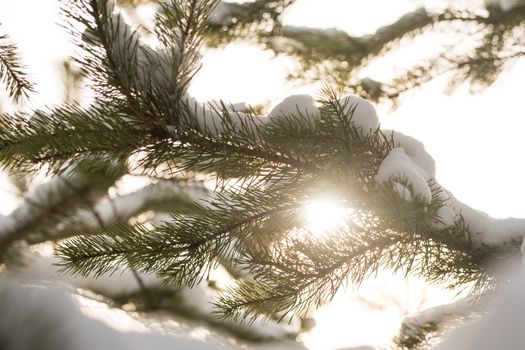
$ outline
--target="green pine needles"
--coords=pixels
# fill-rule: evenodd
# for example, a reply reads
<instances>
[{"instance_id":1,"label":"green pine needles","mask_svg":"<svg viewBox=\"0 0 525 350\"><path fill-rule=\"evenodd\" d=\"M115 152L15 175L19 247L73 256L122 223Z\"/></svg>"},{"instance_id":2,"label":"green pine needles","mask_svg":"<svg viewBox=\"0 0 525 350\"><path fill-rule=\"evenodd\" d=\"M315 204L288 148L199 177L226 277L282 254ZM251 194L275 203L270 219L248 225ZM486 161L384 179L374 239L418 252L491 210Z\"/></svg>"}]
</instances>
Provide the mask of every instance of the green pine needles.
<instances>
[{"instance_id":1,"label":"green pine needles","mask_svg":"<svg viewBox=\"0 0 525 350\"><path fill-rule=\"evenodd\" d=\"M191 286L206 278L209 270L224 262L242 278L216 301L217 311L224 318L249 319L262 315L281 319L299 315L333 297L337 290L349 283L358 283L382 268L424 276L427 280L449 286L477 286L473 290L484 291L496 284L496 274L487 267L490 260L518 251L473 244L468 226L460 219L452 226L437 230L438 212L444 203L441 187L430 180L431 201L416 196L408 202L391 186L396 182L411 190L409 179L395 178L379 186L375 177L382 162L394 147L395 139L378 128L365 130L353 121L356 106L343 103L331 88L322 90L318 110L297 108L274 118L261 118L252 111L239 112L224 104L202 105L187 96L187 87L199 67L199 51L215 1L193 0L172 0L165 2L156 18L155 35L159 45L154 50L141 40L141 29L131 28L108 0L64 0L64 13L83 53L76 58L96 94L95 102L88 107L69 105L33 115L2 115L0 121L0 164L22 171L47 164L57 173L82 168L81 164L125 164L146 174L154 174L162 169L164 176L204 172L218 178L217 194L188 211L172 213L172 219L158 227L122 224L84 231L59 243L58 252L64 273L98 276L124 267L161 276L166 282L178 286ZM305 220L304 207L326 192L333 194L333 201L346 210L344 220L323 237L315 236Z\"/></svg>"},{"instance_id":2,"label":"green pine needles","mask_svg":"<svg viewBox=\"0 0 525 350\"><path fill-rule=\"evenodd\" d=\"M27 98L29 93L33 90L33 85L28 78L25 68L21 62L17 48L10 40L9 36L5 34L0 34L0 79L6 86L10 97L17 102Z\"/></svg>"}]
</instances>

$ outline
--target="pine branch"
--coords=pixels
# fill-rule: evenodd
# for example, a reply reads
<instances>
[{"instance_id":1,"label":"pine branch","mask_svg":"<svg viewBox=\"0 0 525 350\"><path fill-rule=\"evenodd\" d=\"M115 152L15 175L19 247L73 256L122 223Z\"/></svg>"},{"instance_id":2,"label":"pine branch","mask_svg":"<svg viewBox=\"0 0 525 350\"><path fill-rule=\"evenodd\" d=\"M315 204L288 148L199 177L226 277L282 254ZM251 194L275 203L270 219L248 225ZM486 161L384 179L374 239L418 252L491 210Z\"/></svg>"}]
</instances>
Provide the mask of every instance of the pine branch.
<instances>
[{"instance_id":1,"label":"pine branch","mask_svg":"<svg viewBox=\"0 0 525 350\"><path fill-rule=\"evenodd\" d=\"M438 306L433 308L427 309L405 318L402 324L399 335L394 338L395 348L400 350L411 349L422 349L426 348L435 342L437 338L441 337L448 328L454 323L463 322L465 318L479 310L479 304L467 298L463 298L451 303Z\"/></svg>"},{"instance_id":2,"label":"pine branch","mask_svg":"<svg viewBox=\"0 0 525 350\"><path fill-rule=\"evenodd\" d=\"M320 243L310 239L305 235L287 242L270 254L259 250L250 253L250 258L246 263L254 280L241 281L218 300L217 304L222 317L238 320L252 319L261 315L276 314L288 317L299 315L332 299L336 292L349 282L357 284L380 269L387 268L426 277L430 280L443 283L451 278L461 278L459 284L478 281L484 273L484 259L473 265L466 256L472 254L470 247L462 251L452 251L449 244L453 239L447 238L447 243L436 234L431 234L427 231L424 238L407 232L396 233L363 229L353 234L347 227L345 234L334 238L334 232L330 239ZM444 262L447 267L454 267L455 271L444 272L441 266Z\"/></svg>"},{"instance_id":3,"label":"pine branch","mask_svg":"<svg viewBox=\"0 0 525 350\"><path fill-rule=\"evenodd\" d=\"M3 167L8 167L15 170L29 170L32 166L50 162L57 170L65 164L70 163L79 156L102 160L106 157L122 158L127 156L142 144L145 131L141 130L139 122L128 116L129 111L126 106L100 105L95 104L86 109L74 105L58 108L50 112L38 111L32 117L24 114L0 115L0 162Z\"/></svg>"},{"instance_id":4,"label":"pine branch","mask_svg":"<svg viewBox=\"0 0 525 350\"><path fill-rule=\"evenodd\" d=\"M280 25L279 17L284 11L287 8L293 4L296 0L257 0L249 3L235 3L222 1L216 7L210 19L210 25L211 29L218 32L217 35L235 35L230 31L234 28L236 33L243 27L252 25L256 25L264 21L272 21L274 25Z\"/></svg>"},{"instance_id":5,"label":"pine branch","mask_svg":"<svg viewBox=\"0 0 525 350\"><path fill-rule=\"evenodd\" d=\"M451 218L441 218L441 210L449 198L434 180L433 161L428 165L423 151L414 150L413 140L406 146L380 130L373 106L354 96L339 98L332 89L324 89L320 108L303 98L301 103L284 102L264 119L249 113L233 112L223 105L199 104L185 97L185 87L198 67L196 51L202 40L211 2L170 2L158 19L157 34L165 50L157 52L140 45L134 35L124 30L124 48L120 48L121 41L120 18L104 6L98 9L92 1L84 4L95 20L82 19L96 34L90 45L91 55L104 69L89 61L84 62L99 74L100 83L117 101L114 122L128 131L133 138L106 153L124 156L142 153L137 165L151 171L163 163L174 171L208 171L223 179L239 178L231 191L216 196L206 207L194 206L190 215L173 212L173 220L153 229L142 225L109 227L67 240L58 249L63 270L73 274L98 276L127 267L139 271L158 274L173 285L195 285L222 259L232 261L259 282L242 282L218 302L225 317L242 318L265 313L282 317L303 312L329 299L350 279L357 284L380 268L423 275L427 280L455 287L474 284L474 293L482 293L499 283L497 275L487 264L493 259L515 259L518 240L490 245L478 240L460 213ZM327 239L313 238L300 213L306 203L328 188L336 192L339 203L354 210L354 215ZM79 120L80 142L68 145L60 151L78 155L98 150L94 139L83 136ZM153 62L167 63L144 81L140 70ZM395 155L404 157L401 169L385 170L384 163ZM108 128L100 112L100 122L94 130L103 130L108 141L115 136L113 127ZM116 53L126 56L135 66L123 72ZM376 42L366 50L380 50L391 37ZM416 29L400 22L396 27L405 34ZM57 159L56 149L46 145L51 160ZM142 64L135 51L145 54ZM423 153L415 155L410 159L408 150ZM67 131L76 136L76 128L69 127ZM133 127L124 127L131 119ZM88 147L78 149L83 142Z\"/></svg>"},{"instance_id":6,"label":"pine branch","mask_svg":"<svg viewBox=\"0 0 525 350\"><path fill-rule=\"evenodd\" d=\"M135 118L142 122L146 129L153 128L153 121L151 117L142 112L141 106L143 103L137 83L140 79L140 74L144 74L143 68L139 66L139 53L140 49L138 33L127 24L118 12L114 13L114 2L110 0L82 0L84 1L67 2L63 9L66 17L87 27L84 42L80 41L78 45L86 51L87 57L74 59L86 69L86 73L92 73L95 81L104 91L114 98L119 94L121 99L126 100ZM69 23L72 28L75 24Z\"/></svg>"},{"instance_id":7,"label":"pine branch","mask_svg":"<svg viewBox=\"0 0 525 350\"><path fill-rule=\"evenodd\" d=\"M20 59L17 47L13 44L9 42L10 40L8 35L2 34L0 37L0 78L4 84L6 84L10 97L16 102L27 98L30 92L34 91L33 85L29 80L24 66L20 63L21 59Z\"/></svg>"},{"instance_id":8,"label":"pine branch","mask_svg":"<svg viewBox=\"0 0 525 350\"><path fill-rule=\"evenodd\" d=\"M195 206L193 210L196 214L190 217L174 214L173 221L157 228L152 232L139 224L132 227L114 227L104 231L81 238L74 238L60 246L59 253L64 259L62 264L66 271L84 275L93 274L97 275L111 271L118 266L125 267L125 261L120 258L127 254L131 266L140 271L156 271L177 285L192 285L202 278L202 273L213 264L213 260L219 256L230 254L228 246L232 239L231 235L241 237L246 233L244 228L269 216L284 206L279 199L287 196L265 193L263 197L250 194L251 198L256 199L253 203L245 203L238 194L231 193L226 201L210 202L207 208Z\"/></svg>"},{"instance_id":9,"label":"pine branch","mask_svg":"<svg viewBox=\"0 0 525 350\"><path fill-rule=\"evenodd\" d=\"M515 52L517 47L521 47L519 26L523 23L525 7L521 6L515 7L511 12L489 7L488 15L467 11L461 11L446 9L438 13L433 13L421 8L406 14L394 22L378 29L375 33L361 37L348 35L342 31L333 29L328 30L299 28L281 26L278 20L260 28L252 26L249 32L256 32L255 36L241 29L245 26L244 17L250 23L254 20L235 5L219 7L216 25L226 32L223 36L212 36L209 42L213 45L224 43L239 38L260 42L273 51L290 55L298 59L302 64L302 68L290 76L294 78L307 81L331 78L335 84L345 85L350 91L376 101L387 99L395 101L404 92L420 85L445 72L452 71L458 73L452 78L451 87L466 80L472 83L474 89L490 85L502 70L503 63L512 61L513 57L522 55ZM453 27L458 24L477 26L480 31L488 31L487 37L470 53L461 52L458 57L445 60L441 57L433 58L420 67L412 67L392 82L373 82L371 87L369 78L362 81L353 79L368 63L370 58L383 55L398 46L400 40L406 37L416 37L437 28ZM465 40L465 30L454 33L457 37L456 44ZM229 12L237 14L228 18ZM506 43L502 47L499 43Z\"/></svg>"},{"instance_id":10,"label":"pine branch","mask_svg":"<svg viewBox=\"0 0 525 350\"><path fill-rule=\"evenodd\" d=\"M387 99L396 102L400 95L433 79L448 72L454 72L449 88L452 88L466 81L470 82L475 90L490 85L508 63L520 56L524 46L520 39L520 25L524 22L525 7L519 7L510 12L493 11L486 15L480 15L466 11L445 10L439 13L430 13L423 9L419 9L402 17L398 21L378 29L374 34L361 37L352 37L343 32L335 30L316 30L290 28L290 34L285 26L282 33L272 33L268 35L268 43L275 51L291 54L303 62L303 68L292 76L298 79L318 81L320 77L331 77L338 85L343 83L350 91L376 101ZM410 66L393 81L377 82L370 79L357 80L353 78L369 63L369 58L382 56L398 46L400 40L408 36L414 38L430 31L445 28L453 28L459 23L464 26L455 32L455 43L444 48L441 53L429 59L421 65ZM454 49L467 39L464 28L467 25L477 27L477 31L486 34L470 52L454 53Z\"/></svg>"},{"instance_id":11,"label":"pine branch","mask_svg":"<svg viewBox=\"0 0 525 350\"><path fill-rule=\"evenodd\" d=\"M485 42L479 45L473 55L465 56L446 52L420 65L413 66L398 75L395 79L388 83L381 85L378 95L395 101L398 98L405 93L421 86L440 76L450 74L451 77L448 88L451 90L465 82L469 82L473 90L482 89L491 84L499 75L503 69L507 67L525 55L525 45L521 48L514 48L512 53L502 53L492 47L492 34L487 34Z\"/></svg>"},{"instance_id":12,"label":"pine branch","mask_svg":"<svg viewBox=\"0 0 525 350\"><path fill-rule=\"evenodd\" d=\"M71 237L88 230L92 230L102 227L109 227L113 225L126 225L130 218L150 210L169 212L174 211L191 213L191 209L195 203L206 205L205 199L212 195L209 190L201 186L191 185L182 186L175 182L163 180L146 186L132 193L102 200L90 208L80 208L68 217L61 221L59 227L46 228L40 232L33 232L27 239L30 244L40 243L51 240L56 241Z\"/></svg>"},{"instance_id":13,"label":"pine branch","mask_svg":"<svg viewBox=\"0 0 525 350\"><path fill-rule=\"evenodd\" d=\"M36 188L32 193L28 194L24 201L11 215L1 218L0 223L0 258L4 254L7 248L15 241L25 239L30 234L38 231L49 225L56 220L65 216L70 211L83 203L87 195L93 192L96 187L93 182L87 181L83 175L65 175L58 176Z\"/></svg>"},{"instance_id":14,"label":"pine branch","mask_svg":"<svg viewBox=\"0 0 525 350\"><path fill-rule=\"evenodd\" d=\"M58 170L50 179L24 195L24 201L9 215L0 219L0 259L8 247L15 241L28 239L30 235L45 232L53 227L90 201L96 200L104 195L109 187L126 172L124 165L102 159L95 162L89 159L83 159L70 164L66 167Z\"/></svg>"},{"instance_id":15,"label":"pine branch","mask_svg":"<svg viewBox=\"0 0 525 350\"><path fill-rule=\"evenodd\" d=\"M352 67L361 65L365 58L380 53L386 46L398 41L405 36L423 29L437 23L459 21L464 22L485 23L502 19L491 19L466 12L457 12L446 10L439 14L431 13L421 7L408 13L392 23L380 28L373 34L360 37L352 36L342 31L333 29L328 30L308 28L301 28L277 25L270 31L261 31L259 39L274 51L297 55L298 58L318 62L331 59L337 59L345 61ZM257 8L256 2L238 5L233 3L229 10L237 20L233 26L242 25L246 17L248 22L253 21L252 15L245 16L237 6L243 6ZM290 2L276 7L282 9L288 7ZM261 16L265 12L254 11L254 16Z\"/></svg>"}]
</instances>

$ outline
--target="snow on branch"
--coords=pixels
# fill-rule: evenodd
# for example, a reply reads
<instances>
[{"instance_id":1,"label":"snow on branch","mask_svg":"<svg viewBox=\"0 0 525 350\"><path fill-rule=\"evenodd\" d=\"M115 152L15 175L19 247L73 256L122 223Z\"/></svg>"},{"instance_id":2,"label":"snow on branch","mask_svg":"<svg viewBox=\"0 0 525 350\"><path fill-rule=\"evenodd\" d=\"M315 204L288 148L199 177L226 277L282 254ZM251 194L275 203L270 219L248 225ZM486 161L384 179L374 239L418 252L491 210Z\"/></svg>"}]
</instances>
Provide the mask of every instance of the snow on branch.
<instances>
[{"instance_id":1,"label":"snow on branch","mask_svg":"<svg viewBox=\"0 0 525 350\"><path fill-rule=\"evenodd\" d=\"M480 305L468 298L462 298L452 303L439 306L424 310L413 315L408 316L404 319L400 329L400 334L393 340L397 345L403 349L419 349L423 345L430 343L436 337L442 336L451 325L452 321L466 318L474 312L480 310Z\"/></svg>"},{"instance_id":2,"label":"snow on branch","mask_svg":"<svg viewBox=\"0 0 525 350\"><path fill-rule=\"evenodd\" d=\"M112 198L106 198L100 201L92 207L86 208L81 208L62 224L63 229L56 228L42 237L38 235L29 238L29 242L36 242L40 240L57 239L65 238L77 234L83 230L102 228L118 223L125 223L132 217L146 211L160 209L165 211L178 210L182 210L186 207L190 207L194 204L206 205L206 200L213 196L212 192L200 184L182 185L173 181L161 180L148 185L134 192Z\"/></svg>"},{"instance_id":3,"label":"snow on branch","mask_svg":"<svg viewBox=\"0 0 525 350\"><path fill-rule=\"evenodd\" d=\"M435 181L435 168L434 161L425 149L422 143L398 132L392 132L394 142L396 146L383 161L376 176L376 181L380 184L390 183L401 198L410 201L415 197L419 197L423 202L430 203L431 199L431 186ZM438 210L438 219L433 226L438 229L450 228L460 221L464 221L470 232L470 239L477 245L503 246L514 241L521 242L525 235L525 218L511 218L501 219L493 218L481 211L474 209L458 200L447 190L440 186L440 199L444 203Z\"/></svg>"},{"instance_id":4,"label":"snow on branch","mask_svg":"<svg viewBox=\"0 0 525 350\"><path fill-rule=\"evenodd\" d=\"M295 78L305 80L326 80L327 75L334 76L337 83L345 82L347 87L373 100L388 99L395 102L397 98L408 90L421 85L438 76L450 72L455 73L450 85L455 86L466 81L471 82L473 87L478 88L486 86L493 82L504 67L523 55L520 26L525 18L525 6L522 0L486 0L485 5L486 9L466 10L445 9L438 12L428 10L422 7L406 14L394 22L379 28L370 35L354 36L336 28L324 29L288 26L275 19L259 28L253 25L249 31L243 31L246 21L250 23L265 20L261 18L257 19L240 11L230 18L228 14L238 5L222 4L217 7L217 29L210 41L211 45L239 38L260 41L268 48L276 52L289 54L300 60L302 67L291 75ZM434 54L422 64L411 67L391 81L375 81L369 78L359 79L355 78L364 67L369 63L368 58L380 56L394 48L401 39L408 36L416 37L431 30L435 25L449 22L448 28L454 29L457 23L477 26L476 32L486 34L477 47L470 50L460 50L456 53L446 48L438 55ZM467 31L455 32L454 47L465 47L460 44L466 37Z\"/></svg>"},{"instance_id":5,"label":"snow on branch","mask_svg":"<svg viewBox=\"0 0 525 350\"><path fill-rule=\"evenodd\" d=\"M240 3L221 1L214 9L210 17L210 24L219 28L225 27L229 27L246 24L254 23L268 17L277 22L279 16L283 10L295 2L295 0L256 0L251 2Z\"/></svg>"},{"instance_id":6,"label":"snow on branch","mask_svg":"<svg viewBox=\"0 0 525 350\"><path fill-rule=\"evenodd\" d=\"M139 300L139 304L144 304L143 312L162 311L186 317L191 314L191 319L196 319L204 322L213 327L226 330L242 339L257 341L268 341L292 337L300 329L297 323L287 325L279 324L275 321L259 321L252 324L241 324L227 320L221 320L216 318L213 304L223 283L229 283L225 279L224 272L213 273L200 283L192 287L183 287L179 288L164 285L159 277L151 274L137 272L126 269L120 269L111 274L107 273L96 278L65 275L61 274L57 265L58 259L54 256L43 256L36 252L32 252L28 246L22 244L17 246L17 260L11 262L4 274L4 278L22 278L29 283L37 285L41 281L57 281L62 285L91 291L116 301L120 304L128 300L133 303ZM213 281L214 288L208 285L208 279Z\"/></svg>"},{"instance_id":7,"label":"snow on branch","mask_svg":"<svg viewBox=\"0 0 525 350\"><path fill-rule=\"evenodd\" d=\"M90 189L90 182L85 179L82 175L76 174L62 174L53 178L49 181L37 187L27 195L22 203L13 213L8 216L0 218L0 256L12 242L22 239L31 232L36 231L43 226L48 225L52 218L57 216L64 215L66 211L84 201L85 196Z\"/></svg>"},{"instance_id":8,"label":"snow on branch","mask_svg":"<svg viewBox=\"0 0 525 350\"><path fill-rule=\"evenodd\" d=\"M525 334L523 331L523 325L525 322L525 303L523 303L523 295L525 291L525 279L523 270L510 272L513 274L511 277L512 282L503 289L479 310L485 315L481 318L462 323L458 328L454 329L447 334L442 342L431 348L433 350L460 350L471 349L482 350L505 349L522 349L525 341Z\"/></svg>"},{"instance_id":9,"label":"snow on branch","mask_svg":"<svg viewBox=\"0 0 525 350\"><path fill-rule=\"evenodd\" d=\"M351 66L359 65L362 60L368 56L376 54L382 50L386 45L395 40L399 39L408 33L427 26L435 21L434 15L428 12L424 8L420 8L405 15L392 24L380 28L373 34L360 37L352 36L343 31L334 28L330 29L318 29L302 27L296 27L284 26L279 31L279 35L296 43L291 48L298 48L297 54L302 55L311 55L318 56L323 59L338 58L345 58ZM279 52L279 46L274 47Z\"/></svg>"},{"instance_id":10,"label":"snow on branch","mask_svg":"<svg viewBox=\"0 0 525 350\"><path fill-rule=\"evenodd\" d=\"M380 268L388 267L408 273L417 271L429 280L462 284L492 281L486 263L505 246L523 240L525 219L505 219L486 226L485 214L474 211L456 200L435 181L435 164L421 143L401 134L381 130L374 106L355 96L340 97L329 93L319 107L311 96L299 95L286 98L263 117L244 111L235 111L221 103L200 104L186 96L186 86L198 67L198 50L210 2L203 2L201 22L193 27L196 0L184 2L185 6L166 9L159 21L159 39L166 47L162 50L143 51L151 67L161 66L143 82L136 52L141 50L139 41L119 31L121 20L113 21L113 9L100 12L94 0L84 3L96 23L86 22L98 35L101 46L91 47L91 56L100 59L90 67L100 74L102 93L115 97L126 109L117 115L134 115L147 129L134 146L146 156L140 166L150 170L169 162L178 171L205 171L215 173L219 179L237 179L240 185L227 195L220 195L207 207L196 208L193 216L174 213L174 220L152 230L148 225L119 225L65 241L58 249L64 271L82 275L101 275L127 267L146 273L157 273L167 281L177 285L196 286L222 256L235 260L234 251L239 251L246 262L246 270L257 278L242 282L218 303L225 317L246 318L246 312L284 317L300 314L334 295L350 276L356 284ZM340 195L338 200L353 209L352 220L325 239L313 238L298 214L301 208L322 185L333 186ZM378 53L393 38L389 30L382 29L364 41L350 37L359 65L368 54ZM401 37L435 20L424 11L407 15L391 26ZM120 213L103 202L86 221L88 225L104 226ZM127 214L140 210L147 196L138 193L132 206L121 201L121 211ZM172 74L154 74L163 70L162 63L172 68ZM115 49L127 63L115 61ZM118 45L121 40L131 45Z\"/></svg>"},{"instance_id":11,"label":"snow on branch","mask_svg":"<svg viewBox=\"0 0 525 350\"><path fill-rule=\"evenodd\" d=\"M7 350L37 349L45 350L68 349L82 350L103 349L117 349L140 350L153 348L157 350L180 349L205 350L212 350L225 349L216 342L208 342L174 337L153 332L123 332L85 315L73 299L74 295L71 291L57 283L28 281L21 278L15 279L8 279L4 277L0 284L0 308L2 312L0 316L0 338L2 342L2 349ZM121 313L119 317L131 321L130 317Z\"/></svg>"}]
</instances>

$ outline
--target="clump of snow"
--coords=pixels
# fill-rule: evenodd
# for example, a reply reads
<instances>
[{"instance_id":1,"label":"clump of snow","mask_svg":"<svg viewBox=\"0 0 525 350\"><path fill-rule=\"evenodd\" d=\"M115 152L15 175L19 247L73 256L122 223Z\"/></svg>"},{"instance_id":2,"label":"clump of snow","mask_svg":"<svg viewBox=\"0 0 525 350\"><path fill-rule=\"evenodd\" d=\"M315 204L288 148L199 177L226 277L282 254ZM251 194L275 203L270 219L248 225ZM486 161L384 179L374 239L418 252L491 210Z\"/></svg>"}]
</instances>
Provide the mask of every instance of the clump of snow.
<instances>
[{"instance_id":1,"label":"clump of snow","mask_svg":"<svg viewBox=\"0 0 525 350\"><path fill-rule=\"evenodd\" d=\"M292 116L303 116L309 119L312 125L318 120L319 116L319 111L312 96L302 94L304 95L292 95L287 97L273 107L267 115L268 120L271 121L279 118Z\"/></svg>"},{"instance_id":2,"label":"clump of snow","mask_svg":"<svg viewBox=\"0 0 525 350\"><path fill-rule=\"evenodd\" d=\"M353 109L352 121L355 127L359 128L365 133L370 133L376 130L379 126L379 119L376 112L374 105L370 102L355 95L348 95L339 99L339 104L344 108L343 110L345 114L350 114Z\"/></svg>"},{"instance_id":3,"label":"clump of snow","mask_svg":"<svg viewBox=\"0 0 525 350\"><path fill-rule=\"evenodd\" d=\"M387 157L383 161L375 178L378 183L384 185L390 181L394 181L394 189L403 199L410 201L414 199L414 197L418 197L426 203L430 203L432 197L431 190L425 178L425 174L421 172L421 170L406 154L404 149L399 147L391 150ZM405 179L411 187L411 191L404 186L400 181L404 181Z\"/></svg>"},{"instance_id":4,"label":"clump of snow","mask_svg":"<svg viewBox=\"0 0 525 350\"><path fill-rule=\"evenodd\" d=\"M425 175L425 179L428 180L435 177L436 170L434 158L426 151L423 143L410 136L409 136L397 131L390 131L384 130L385 135L391 134L393 138L394 146L403 148L405 152L412 162L419 168L418 171Z\"/></svg>"},{"instance_id":5,"label":"clump of snow","mask_svg":"<svg viewBox=\"0 0 525 350\"><path fill-rule=\"evenodd\" d=\"M505 242L509 242L513 240L521 240L525 235L525 219L519 218L493 218L484 212L479 210L474 209L455 198L449 191L442 189L442 199L446 199L443 207L439 209L438 214L442 221L434 226L437 228L443 228L451 226L462 216L471 233L471 238L474 243L491 245L495 246L500 245Z\"/></svg>"},{"instance_id":6,"label":"clump of snow","mask_svg":"<svg viewBox=\"0 0 525 350\"><path fill-rule=\"evenodd\" d=\"M436 172L435 162L431 155L427 152L422 142L396 131L384 130L383 134L392 136L395 147L383 161L376 176L376 181L380 184L384 184L391 179L397 180L406 179L412 188L408 188L398 181L394 181L393 188L400 197L406 200L412 200L414 196L419 196L429 204L432 198L430 186L428 184L430 180L434 180ZM465 223L469 228L472 234L470 238L477 244L499 245L512 240L521 240L525 235L525 219L516 218L496 219L481 211L474 209L458 200L442 186L440 196L444 203L437 213L438 218L433 224L434 229L442 229L450 227L463 218Z\"/></svg>"},{"instance_id":7,"label":"clump of snow","mask_svg":"<svg viewBox=\"0 0 525 350\"><path fill-rule=\"evenodd\" d=\"M227 132L244 131L244 133L248 132L254 139L258 139L260 135L260 130L266 125L282 118L293 116L297 117L301 116L307 119L312 127L314 126L319 117L319 111L311 95L292 95L287 97L273 107L266 117L253 117L246 113L239 111L247 109L244 104L223 105L216 101L204 103L198 102L193 98L188 98L188 107L195 117L199 128L206 134L213 136L218 136ZM223 114L226 110L228 114L226 119Z\"/></svg>"},{"instance_id":8,"label":"clump of snow","mask_svg":"<svg viewBox=\"0 0 525 350\"><path fill-rule=\"evenodd\" d=\"M525 219L513 218L499 219L490 217L489 215L481 211L472 208L456 200L456 207L463 217L473 233L477 235L479 240L483 243L491 245L498 245L504 242L508 242L513 239L518 239L525 236Z\"/></svg>"},{"instance_id":9,"label":"clump of snow","mask_svg":"<svg viewBox=\"0 0 525 350\"><path fill-rule=\"evenodd\" d=\"M264 122L263 118L253 117L243 112L234 111L235 107L226 105L225 109L228 113L229 121L227 126L223 120L223 107L216 102L204 103L198 102L193 98L188 98L188 107L195 117L199 128L203 133L213 136L218 136L229 131L249 131L256 139L258 136L258 129ZM236 107L241 107L238 103Z\"/></svg>"}]
</instances>

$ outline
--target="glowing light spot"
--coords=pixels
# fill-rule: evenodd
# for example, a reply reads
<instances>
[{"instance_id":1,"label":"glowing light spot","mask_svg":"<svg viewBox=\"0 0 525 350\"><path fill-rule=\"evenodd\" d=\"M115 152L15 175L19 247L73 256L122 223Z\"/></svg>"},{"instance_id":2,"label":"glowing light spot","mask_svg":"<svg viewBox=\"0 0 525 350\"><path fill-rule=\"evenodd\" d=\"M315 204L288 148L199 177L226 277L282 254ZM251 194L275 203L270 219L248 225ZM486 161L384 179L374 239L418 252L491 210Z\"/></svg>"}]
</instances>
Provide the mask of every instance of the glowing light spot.
<instances>
[{"instance_id":1,"label":"glowing light spot","mask_svg":"<svg viewBox=\"0 0 525 350\"><path fill-rule=\"evenodd\" d=\"M349 208L345 208L330 200L327 199L315 200L309 203L305 207L305 214L307 222L307 229L317 236L324 236L343 224L346 216L352 214L353 209Z\"/></svg>"}]
</instances>

